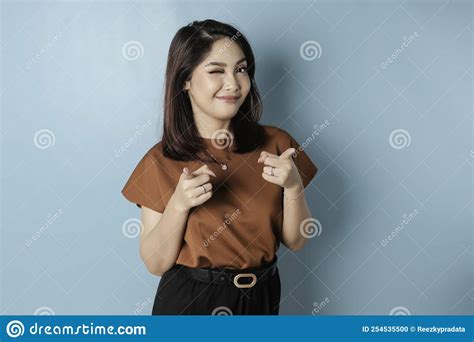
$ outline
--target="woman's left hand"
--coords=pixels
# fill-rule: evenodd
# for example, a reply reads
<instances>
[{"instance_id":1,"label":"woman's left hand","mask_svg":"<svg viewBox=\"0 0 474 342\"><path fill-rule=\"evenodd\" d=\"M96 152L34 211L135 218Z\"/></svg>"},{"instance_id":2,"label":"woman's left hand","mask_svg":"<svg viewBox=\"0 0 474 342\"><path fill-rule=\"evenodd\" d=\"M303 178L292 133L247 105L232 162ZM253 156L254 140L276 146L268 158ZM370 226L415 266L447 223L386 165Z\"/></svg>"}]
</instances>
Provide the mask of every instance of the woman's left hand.
<instances>
[{"instance_id":1,"label":"woman's left hand","mask_svg":"<svg viewBox=\"0 0 474 342\"><path fill-rule=\"evenodd\" d=\"M262 151L258 160L258 164L264 162L264 166L262 176L265 180L278 185L286 189L295 189L302 188L302 182L297 168L293 161L292 156L295 151L295 148L289 148L279 156L265 151Z\"/></svg>"}]
</instances>

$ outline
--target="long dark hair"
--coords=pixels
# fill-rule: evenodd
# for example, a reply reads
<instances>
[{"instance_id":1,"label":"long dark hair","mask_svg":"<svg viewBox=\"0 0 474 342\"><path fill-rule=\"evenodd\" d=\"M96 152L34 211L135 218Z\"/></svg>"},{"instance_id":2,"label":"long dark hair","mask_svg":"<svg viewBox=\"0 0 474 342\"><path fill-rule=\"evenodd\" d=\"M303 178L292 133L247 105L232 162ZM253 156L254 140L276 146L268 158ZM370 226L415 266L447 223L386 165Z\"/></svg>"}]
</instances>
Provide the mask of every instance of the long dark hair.
<instances>
[{"instance_id":1,"label":"long dark hair","mask_svg":"<svg viewBox=\"0 0 474 342\"><path fill-rule=\"evenodd\" d=\"M251 83L250 91L237 113L231 120L229 129L232 134L233 141L232 148L235 153L243 153L255 150L265 142L265 130L258 122L261 117L263 108L260 96L254 79L255 71L255 59L249 43L242 33L230 25L210 19L202 21L195 21L179 29L172 41L169 49L166 72L164 107L164 123L162 143L163 153L166 157L181 161L199 160L208 162L212 160L205 151L205 146L196 127L189 95L183 89L185 82L189 80L194 69L206 56L212 48L213 43L219 39L228 37L241 48L247 60L247 70ZM202 151L207 158L199 156Z\"/></svg>"}]
</instances>

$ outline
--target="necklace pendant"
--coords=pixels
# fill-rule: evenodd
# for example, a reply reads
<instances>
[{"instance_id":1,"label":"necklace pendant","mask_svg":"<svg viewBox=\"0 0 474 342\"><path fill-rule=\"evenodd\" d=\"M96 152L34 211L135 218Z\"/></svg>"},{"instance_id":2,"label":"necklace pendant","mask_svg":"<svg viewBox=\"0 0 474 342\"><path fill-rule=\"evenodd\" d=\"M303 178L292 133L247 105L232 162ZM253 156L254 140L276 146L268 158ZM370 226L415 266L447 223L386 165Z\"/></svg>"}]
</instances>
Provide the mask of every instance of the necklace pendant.
<instances>
[{"instance_id":1,"label":"necklace pendant","mask_svg":"<svg viewBox=\"0 0 474 342\"><path fill-rule=\"evenodd\" d=\"M222 170L227 170L227 165L223 164L221 166Z\"/></svg>"}]
</instances>

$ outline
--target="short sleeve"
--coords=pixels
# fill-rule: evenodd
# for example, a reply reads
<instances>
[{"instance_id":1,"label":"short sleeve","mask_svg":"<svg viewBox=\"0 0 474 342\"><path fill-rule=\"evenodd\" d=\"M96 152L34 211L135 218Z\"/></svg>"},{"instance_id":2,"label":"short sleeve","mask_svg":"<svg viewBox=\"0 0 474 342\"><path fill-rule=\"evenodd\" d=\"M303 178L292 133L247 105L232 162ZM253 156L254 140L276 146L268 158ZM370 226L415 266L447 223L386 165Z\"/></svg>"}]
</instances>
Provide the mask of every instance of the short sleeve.
<instances>
[{"instance_id":1,"label":"short sleeve","mask_svg":"<svg viewBox=\"0 0 474 342\"><path fill-rule=\"evenodd\" d=\"M299 172L304 188L309 184L316 174L318 170L317 166L313 162L305 151L305 147L301 145L288 133L287 134L289 141L289 147L293 147L296 151L293 155L293 160Z\"/></svg>"},{"instance_id":2,"label":"short sleeve","mask_svg":"<svg viewBox=\"0 0 474 342\"><path fill-rule=\"evenodd\" d=\"M125 198L139 207L144 206L160 213L164 213L165 206L160 185L159 169L155 158L148 152L140 161L135 168L121 192Z\"/></svg>"}]
</instances>

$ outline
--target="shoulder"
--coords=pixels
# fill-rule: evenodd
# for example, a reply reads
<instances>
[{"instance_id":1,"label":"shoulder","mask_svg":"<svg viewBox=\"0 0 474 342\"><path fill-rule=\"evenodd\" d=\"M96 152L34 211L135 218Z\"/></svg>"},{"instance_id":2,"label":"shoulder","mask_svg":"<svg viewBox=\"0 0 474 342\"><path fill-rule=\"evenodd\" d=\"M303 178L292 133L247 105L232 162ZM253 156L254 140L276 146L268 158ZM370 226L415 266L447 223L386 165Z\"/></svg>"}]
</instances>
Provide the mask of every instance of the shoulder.
<instances>
[{"instance_id":1,"label":"shoulder","mask_svg":"<svg viewBox=\"0 0 474 342\"><path fill-rule=\"evenodd\" d=\"M163 157L164 159L163 150L163 145L161 140L149 148L147 152L145 153L144 157L157 160L157 161L162 159Z\"/></svg>"},{"instance_id":2,"label":"shoulder","mask_svg":"<svg viewBox=\"0 0 474 342\"><path fill-rule=\"evenodd\" d=\"M145 168L152 168L156 170L167 167L171 161L170 159L164 156L163 151L162 142L160 141L149 148L142 157L138 165Z\"/></svg>"},{"instance_id":3,"label":"shoulder","mask_svg":"<svg viewBox=\"0 0 474 342\"><path fill-rule=\"evenodd\" d=\"M164 143L160 140L148 149L139 163L144 164L151 168L151 166L161 174L165 177L179 177L181 173L184 166L188 166L192 170L201 166L199 162L193 161L182 161L173 159L165 155L164 150Z\"/></svg>"},{"instance_id":4,"label":"shoulder","mask_svg":"<svg viewBox=\"0 0 474 342\"><path fill-rule=\"evenodd\" d=\"M277 144L288 144L293 140L294 140L291 134L282 128L270 125L262 125L266 133L269 140Z\"/></svg>"}]
</instances>

